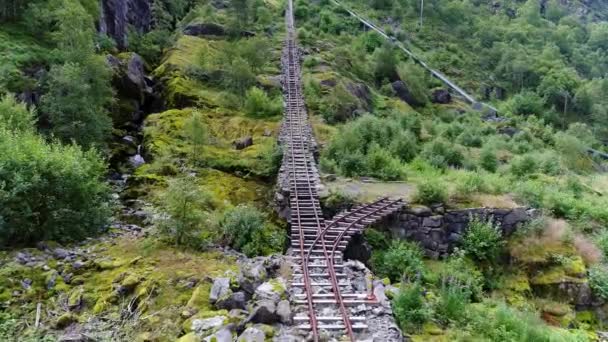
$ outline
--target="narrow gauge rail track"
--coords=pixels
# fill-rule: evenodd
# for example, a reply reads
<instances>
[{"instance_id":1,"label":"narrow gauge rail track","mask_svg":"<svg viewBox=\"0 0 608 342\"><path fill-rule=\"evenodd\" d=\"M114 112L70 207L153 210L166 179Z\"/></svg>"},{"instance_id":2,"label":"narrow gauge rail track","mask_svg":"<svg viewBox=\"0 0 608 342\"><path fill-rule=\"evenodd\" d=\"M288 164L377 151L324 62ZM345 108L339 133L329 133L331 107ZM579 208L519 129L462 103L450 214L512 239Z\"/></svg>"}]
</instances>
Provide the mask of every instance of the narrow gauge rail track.
<instances>
[{"instance_id":1,"label":"narrow gauge rail track","mask_svg":"<svg viewBox=\"0 0 608 342\"><path fill-rule=\"evenodd\" d=\"M355 330L363 330L367 328L364 317L351 316L348 305L377 304L376 300L368 293L343 293L345 274L335 271L343 268L342 254L352 236L361 231L367 226L399 210L403 205L402 201L383 198L369 204L361 205L326 222L323 217L318 194L319 178L312 149L314 139L304 104L300 74L300 59L295 34L295 25L293 15L293 2L289 0L286 15L287 36L283 56L283 81L285 104L285 114L282 129L284 152L283 166L288 169L290 195L292 252L300 267L295 270L292 287L300 287L303 291L295 296L295 305L304 306L305 315L296 315L295 321L300 329L311 331L313 340L319 342L320 330L331 331L336 335L346 335L350 341L356 341ZM328 317L325 312L335 313Z\"/></svg>"}]
</instances>

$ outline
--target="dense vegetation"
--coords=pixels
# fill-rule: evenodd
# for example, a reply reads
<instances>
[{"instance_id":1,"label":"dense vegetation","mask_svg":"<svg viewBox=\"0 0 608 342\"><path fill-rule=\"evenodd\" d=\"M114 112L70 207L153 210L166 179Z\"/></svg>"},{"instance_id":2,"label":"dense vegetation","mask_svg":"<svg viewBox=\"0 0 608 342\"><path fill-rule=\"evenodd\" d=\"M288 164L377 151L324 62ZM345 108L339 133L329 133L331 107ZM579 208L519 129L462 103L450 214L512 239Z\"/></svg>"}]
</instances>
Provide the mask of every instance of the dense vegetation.
<instances>
[{"instance_id":1,"label":"dense vegetation","mask_svg":"<svg viewBox=\"0 0 608 342\"><path fill-rule=\"evenodd\" d=\"M152 0L150 28L130 27L123 43L96 31L102 14L97 0L0 0L0 186L0 249L31 246L55 248L57 243L77 242L108 229L113 210L107 173L128 175L127 189L118 196L125 203L147 204L136 209L148 212L152 229L141 237L90 242L83 247L99 256L84 263L51 261L44 267L29 268L16 262L18 250L0 256L0 340L54 339L30 328L38 303L44 304L43 321L60 330L63 322L106 321L121 327L113 339L170 340L187 331L181 325L194 318L218 314L208 305L209 279L191 285L192 274L234 274L234 260L208 251L214 246L228 246L250 257L282 252L287 244L286 229L271 211L270 197L282 155L276 142L282 106L279 76L284 2L254 0ZM303 53L304 93L321 148L321 171L345 177L372 177L382 181L405 181L415 189L410 199L420 204L445 207L526 205L541 209L543 216L509 237L489 218L473 218L457 249L446 260L430 261L416 243L393 240L378 230L367 231L366 238L374 249L369 265L386 284L398 325L415 340L588 341L605 323L594 311L576 311L569 298L555 294L561 285L588 286L593 295L608 301L608 206L604 160L587 152L589 148L603 152L608 135L608 83L606 6L598 1L523 1L431 0L421 12L419 1L349 0L343 2L377 23L422 58L479 98L498 108L498 117L475 111L459 99L437 101L445 86L379 35L362 29L360 24L332 2L296 0L296 20ZM162 101L140 120L131 119L137 99L125 95L115 81L125 74L109 66L111 58L127 65L134 52L143 57L143 68ZM141 133L127 130L142 125L144 164L135 169L112 164L125 149L133 157L136 146L115 147ZM352 204L353 200L333 192L326 202L336 210ZM184 34L187 28L211 23L216 33ZM127 281L136 281L137 290L123 298L116 294ZM189 317L183 307L195 308L198 316ZM116 123L125 117L129 126Z\"/></svg>"},{"instance_id":2,"label":"dense vegetation","mask_svg":"<svg viewBox=\"0 0 608 342\"><path fill-rule=\"evenodd\" d=\"M603 126L605 50L597 42L604 23L597 21L607 10L600 2L589 2L595 7L589 14L578 2L538 1L425 1L422 24L419 28L420 2L374 1L370 3L354 0L342 2L377 23L435 69L443 72L476 97L498 108L498 116L473 110L458 99L439 99L445 86L431 77L421 67L374 32L363 30L358 22L332 2L296 1L300 41L310 53L304 59L305 91L308 109L338 129L322 137L326 143L321 153L321 170L349 178L370 177L386 181L404 181L416 187L410 198L419 204L453 207L526 205L542 209L546 216L566 219L568 223L546 223L521 229L521 235L504 236L489 218L473 219L457 251L446 262L425 261L419 248L409 243L395 242L370 231L366 236L374 251L370 264L376 272L401 289L393 300L394 314L403 329L421 340L431 340L439 336L460 340L575 341L588 339L584 332L598 321L574 318L570 299L555 296L551 289L563 279L587 281L597 295L605 289L599 285L606 269L598 252L605 243L607 216L605 195L605 161L587 152L589 148L605 152ZM548 327L545 323L574 330L568 332ZM317 133L328 129L318 125Z\"/></svg>"}]
</instances>

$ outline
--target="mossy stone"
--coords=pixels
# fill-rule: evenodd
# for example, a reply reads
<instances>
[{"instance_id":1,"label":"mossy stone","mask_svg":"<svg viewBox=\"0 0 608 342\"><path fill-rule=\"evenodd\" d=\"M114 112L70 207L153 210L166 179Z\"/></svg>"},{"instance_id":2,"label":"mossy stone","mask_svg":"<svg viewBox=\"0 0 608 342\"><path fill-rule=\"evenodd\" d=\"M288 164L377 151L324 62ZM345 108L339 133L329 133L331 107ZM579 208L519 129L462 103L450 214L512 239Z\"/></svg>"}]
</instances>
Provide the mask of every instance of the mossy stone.
<instances>
[{"instance_id":1,"label":"mossy stone","mask_svg":"<svg viewBox=\"0 0 608 342\"><path fill-rule=\"evenodd\" d=\"M58 318L54 326L58 329L62 329L72 324L73 323L78 321L78 316L72 313L65 313L58 317Z\"/></svg>"},{"instance_id":2,"label":"mossy stone","mask_svg":"<svg viewBox=\"0 0 608 342\"><path fill-rule=\"evenodd\" d=\"M430 335L441 335L443 334L443 330L436 324L432 322L428 322L423 324L423 328L422 328L424 333Z\"/></svg>"},{"instance_id":3,"label":"mossy stone","mask_svg":"<svg viewBox=\"0 0 608 342\"><path fill-rule=\"evenodd\" d=\"M201 340L195 333L191 332L187 334L178 339L177 342L200 342Z\"/></svg>"},{"instance_id":4,"label":"mossy stone","mask_svg":"<svg viewBox=\"0 0 608 342\"><path fill-rule=\"evenodd\" d=\"M83 292L82 288L74 288L70 293L68 299L68 303L67 303L70 310L77 310L81 305L82 304Z\"/></svg>"},{"instance_id":5,"label":"mossy stone","mask_svg":"<svg viewBox=\"0 0 608 342\"><path fill-rule=\"evenodd\" d=\"M141 280L142 279L138 276L133 274L129 274L121 283L121 286L128 291L132 291L140 284Z\"/></svg>"}]
</instances>

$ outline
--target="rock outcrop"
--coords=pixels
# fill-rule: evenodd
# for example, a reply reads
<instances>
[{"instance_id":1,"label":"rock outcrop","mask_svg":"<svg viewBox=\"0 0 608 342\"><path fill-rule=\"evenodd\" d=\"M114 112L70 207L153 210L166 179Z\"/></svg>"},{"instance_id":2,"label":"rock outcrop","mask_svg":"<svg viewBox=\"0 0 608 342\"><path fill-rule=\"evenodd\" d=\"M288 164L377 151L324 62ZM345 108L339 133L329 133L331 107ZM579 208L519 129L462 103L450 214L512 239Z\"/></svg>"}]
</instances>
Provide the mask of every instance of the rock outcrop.
<instances>
[{"instance_id":1,"label":"rock outcrop","mask_svg":"<svg viewBox=\"0 0 608 342\"><path fill-rule=\"evenodd\" d=\"M114 39L119 49L125 49L129 46L127 36L129 25L142 34L151 30L152 20L152 0L101 0L101 16L99 24L99 31Z\"/></svg>"},{"instance_id":2,"label":"rock outcrop","mask_svg":"<svg viewBox=\"0 0 608 342\"><path fill-rule=\"evenodd\" d=\"M451 95L447 89L438 89L434 91L433 91L431 99L432 103L445 104L451 103L452 99Z\"/></svg>"},{"instance_id":3,"label":"rock outcrop","mask_svg":"<svg viewBox=\"0 0 608 342\"><path fill-rule=\"evenodd\" d=\"M392 83L392 87L396 95L403 101L407 103L412 106L421 106L425 104L420 102L413 96L413 95L405 82L399 80Z\"/></svg>"}]
</instances>

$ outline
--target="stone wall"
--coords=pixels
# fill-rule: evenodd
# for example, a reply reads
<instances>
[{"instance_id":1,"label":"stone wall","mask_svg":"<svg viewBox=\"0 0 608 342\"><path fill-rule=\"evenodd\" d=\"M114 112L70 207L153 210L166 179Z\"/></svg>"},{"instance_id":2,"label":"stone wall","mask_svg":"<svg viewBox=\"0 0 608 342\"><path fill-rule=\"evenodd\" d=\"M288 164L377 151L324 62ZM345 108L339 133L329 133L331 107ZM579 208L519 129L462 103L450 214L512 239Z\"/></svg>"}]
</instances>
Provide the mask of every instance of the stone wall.
<instances>
[{"instance_id":1,"label":"stone wall","mask_svg":"<svg viewBox=\"0 0 608 342\"><path fill-rule=\"evenodd\" d=\"M393 237L418 242L429 258L445 257L456 247L467 227L471 216L479 216L484 218L493 217L494 221L501 227L504 237L512 234L519 225L528 221L536 215L536 210L525 208L504 209L490 208L479 208L455 210L446 210L441 206L432 208L420 206L407 207L396 217L382 228L388 229Z\"/></svg>"}]
</instances>

